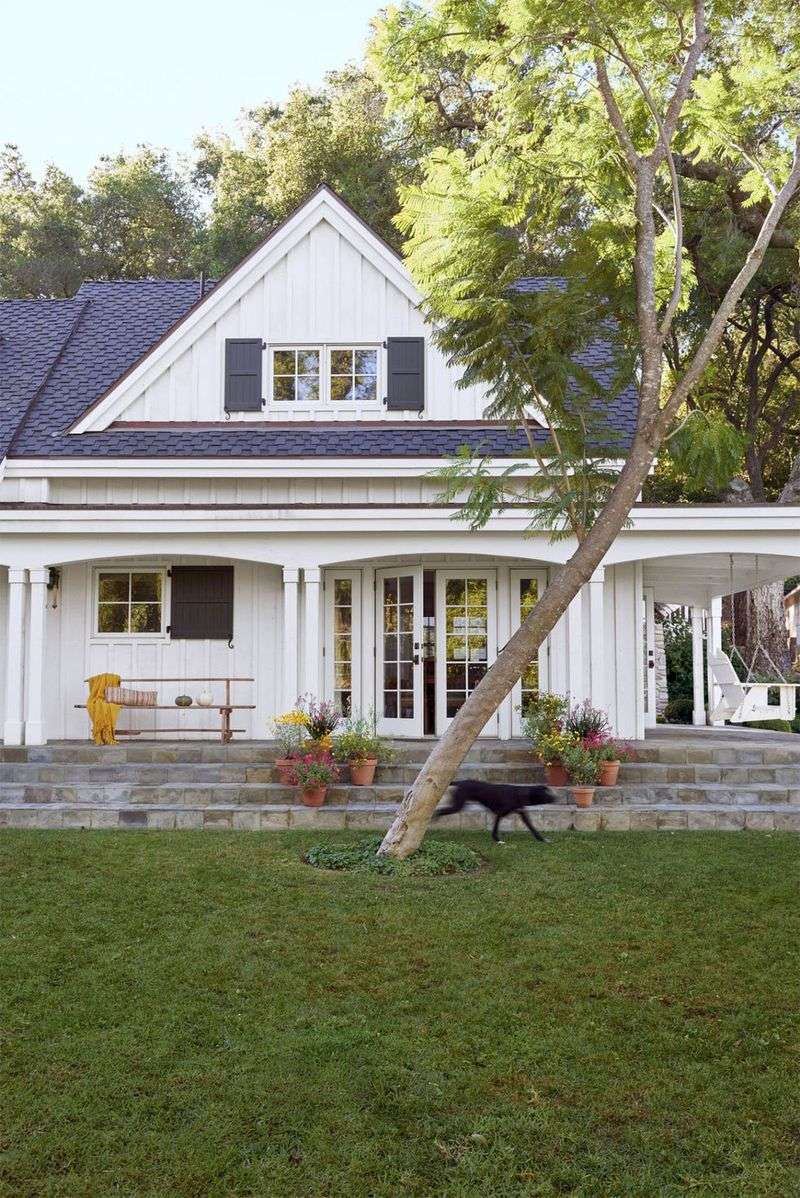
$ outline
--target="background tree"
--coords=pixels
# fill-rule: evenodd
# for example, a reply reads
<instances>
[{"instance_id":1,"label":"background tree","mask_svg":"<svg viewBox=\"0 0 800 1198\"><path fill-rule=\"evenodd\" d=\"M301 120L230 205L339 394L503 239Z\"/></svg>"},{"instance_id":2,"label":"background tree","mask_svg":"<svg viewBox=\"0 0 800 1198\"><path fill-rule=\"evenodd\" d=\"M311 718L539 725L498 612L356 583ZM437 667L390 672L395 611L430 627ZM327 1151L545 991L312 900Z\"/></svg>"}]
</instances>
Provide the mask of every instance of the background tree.
<instances>
[{"instance_id":1,"label":"background tree","mask_svg":"<svg viewBox=\"0 0 800 1198\"><path fill-rule=\"evenodd\" d=\"M135 154L101 159L84 189L53 165L47 167L40 183L35 182L16 146L6 146L0 157L0 296L28 298L72 296L84 278L184 277L193 274L203 262L200 214L189 180L172 166L166 153L142 146Z\"/></svg>"},{"instance_id":2,"label":"background tree","mask_svg":"<svg viewBox=\"0 0 800 1198\"><path fill-rule=\"evenodd\" d=\"M429 102L415 83L426 65L460 52L467 86L457 89L459 99L475 96L473 143L429 155L422 184L404 191L400 225L408 234L408 261L438 326L437 340L464 368L468 380L484 379L492 390L492 413L524 427L526 410L538 407L553 432L546 452L530 446L540 476L531 484L462 461L452 468L471 492L466 511L473 524L483 522L514 493L529 491L533 518L574 539L573 553L467 700L430 755L380 849L404 857L416 848L439 799L471 744L618 535L656 455L708 366L726 328L775 235L784 236L783 218L800 181L796 76L800 25L770 1L745 11L720 5L589 0L565 8L543 0L442 0L429 10L409 4L389 13L377 28L374 52L391 103L404 115ZM752 246L678 364L668 358L698 284L684 240L685 223L676 158L743 165L739 187L758 227ZM634 353L638 364L638 427L617 478L595 467L604 399L574 365L576 353L612 322L620 350L616 389L631 381ZM514 291L515 280L556 264L562 283L529 296ZM757 159L743 150L758 128L761 148ZM774 8L780 42L769 31Z\"/></svg>"},{"instance_id":3,"label":"background tree","mask_svg":"<svg viewBox=\"0 0 800 1198\"><path fill-rule=\"evenodd\" d=\"M397 184L413 180L417 172L419 137L400 123L385 116L385 94L367 72L352 66L328 75L322 88L295 87L283 105L265 104L246 114L241 145L226 135L217 138L206 133L197 140L198 161L194 178L213 197L207 242L214 271L227 271L324 181L337 190L373 228L397 248L401 241L393 220L399 208Z\"/></svg>"}]
</instances>

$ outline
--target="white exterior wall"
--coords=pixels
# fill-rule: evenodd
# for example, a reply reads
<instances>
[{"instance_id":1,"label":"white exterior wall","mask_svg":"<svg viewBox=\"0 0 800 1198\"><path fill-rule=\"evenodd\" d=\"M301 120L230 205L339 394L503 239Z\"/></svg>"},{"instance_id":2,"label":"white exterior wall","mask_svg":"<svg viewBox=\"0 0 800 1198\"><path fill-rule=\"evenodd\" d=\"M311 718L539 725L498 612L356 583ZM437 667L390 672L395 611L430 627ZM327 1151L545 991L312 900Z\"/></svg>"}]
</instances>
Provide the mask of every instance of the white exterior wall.
<instances>
[{"instance_id":1,"label":"white exterior wall","mask_svg":"<svg viewBox=\"0 0 800 1198\"><path fill-rule=\"evenodd\" d=\"M390 336L426 336L426 403L423 418L438 420L481 418L485 399L483 388L456 389L459 372L448 366L443 354L432 345L429 328L412 302L346 238L326 220L322 220L215 319L173 363L149 385L116 418L128 421L219 421L224 419L224 339L260 336L269 346L298 344L381 345ZM380 350L381 368L377 404L328 406L285 403L269 407L269 351L264 352L264 396L268 401L263 413L231 413L231 421L290 420L418 420L417 412L388 412L381 401L385 393L385 350Z\"/></svg>"},{"instance_id":2,"label":"white exterior wall","mask_svg":"<svg viewBox=\"0 0 800 1198\"><path fill-rule=\"evenodd\" d=\"M258 739L267 735L267 723L280 707L280 680L282 668L282 638L279 614L281 598L280 571L276 567L234 562L234 632L233 649L223 641L203 641L94 636L93 569L103 561L62 567L57 609L47 608L47 659L53 667L46 675L46 714L48 739L81 739L87 736L88 716L73 705L85 702L87 690L85 679L100 672L114 672L125 678L254 677L255 683L232 684L232 701L257 704L254 711L233 712L232 726L245 729L245 736ZM189 736L194 725L219 726L217 711L181 711L177 707L172 711L124 710L120 716L120 727L182 727ZM141 689L157 689L159 703L170 703L183 691L196 697L205 687L200 683L142 684ZM118 559L110 563L115 568L175 565L189 559L194 564L220 564L220 559L155 558L130 562ZM214 683L208 687L216 700L223 697L223 683Z\"/></svg>"}]
</instances>

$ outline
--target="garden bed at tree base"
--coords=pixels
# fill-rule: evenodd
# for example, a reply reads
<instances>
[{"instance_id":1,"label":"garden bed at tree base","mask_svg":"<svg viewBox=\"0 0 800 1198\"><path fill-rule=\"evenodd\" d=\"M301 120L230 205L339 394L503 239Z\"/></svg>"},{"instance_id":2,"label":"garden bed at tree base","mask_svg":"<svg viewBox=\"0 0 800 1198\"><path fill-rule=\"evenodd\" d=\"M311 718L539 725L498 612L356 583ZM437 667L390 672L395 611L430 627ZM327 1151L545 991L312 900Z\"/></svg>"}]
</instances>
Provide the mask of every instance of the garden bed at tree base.
<instances>
[{"instance_id":1,"label":"garden bed at tree base","mask_svg":"<svg viewBox=\"0 0 800 1198\"><path fill-rule=\"evenodd\" d=\"M302 859L315 868L333 871L396 877L454 877L476 872L485 864L485 859L461 842L441 840L428 836L416 852L403 861L387 856L378 856L378 849L384 838L379 835L364 838L357 841L324 841L314 845L303 854Z\"/></svg>"}]
</instances>

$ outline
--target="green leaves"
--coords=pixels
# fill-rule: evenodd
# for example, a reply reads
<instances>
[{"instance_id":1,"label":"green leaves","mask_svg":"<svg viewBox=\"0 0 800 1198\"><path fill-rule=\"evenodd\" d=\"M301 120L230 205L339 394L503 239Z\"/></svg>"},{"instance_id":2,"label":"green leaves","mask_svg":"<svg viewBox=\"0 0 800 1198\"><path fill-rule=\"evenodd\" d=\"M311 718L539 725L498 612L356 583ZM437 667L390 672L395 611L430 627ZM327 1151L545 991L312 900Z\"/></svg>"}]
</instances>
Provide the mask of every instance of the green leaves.
<instances>
[{"instance_id":1,"label":"green leaves","mask_svg":"<svg viewBox=\"0 0 800 1198\"><path fill-rule=\"evenodd\" d=\"M741 467L746 441L742 436L718 409L707 412L695 410L688 414L666 441L667 452L678 471L700 485L712 490L719 490L725 487Z\"/></svg>"}]
</instances>

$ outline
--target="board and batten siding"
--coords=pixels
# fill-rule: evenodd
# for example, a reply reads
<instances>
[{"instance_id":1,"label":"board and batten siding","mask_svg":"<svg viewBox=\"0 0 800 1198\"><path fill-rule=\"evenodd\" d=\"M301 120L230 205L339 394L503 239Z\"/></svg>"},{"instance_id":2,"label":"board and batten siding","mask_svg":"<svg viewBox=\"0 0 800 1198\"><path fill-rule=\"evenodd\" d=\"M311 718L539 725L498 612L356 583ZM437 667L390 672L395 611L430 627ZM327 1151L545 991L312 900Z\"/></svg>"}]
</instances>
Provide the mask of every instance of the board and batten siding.
<instances>
[{"instance_id":1,"label":"board and batten siding","mask_svg":"<svg viewBox=\"0 0 800 1198\"><path fill-rule=\"evenodd\" d=\"M205 332L117 418L126 421L218 421L224 419L224 363L226 338L262 337L268 346L287 344L381 344L389 337L425 336L426 407L422 419L476 419L482 416L486 396L482 388L457 389L458 374L434 346L421 314L400 290L327 221L321 220L299 241ZM282 420L420 419L416 412L388 412L384 405L304 405L288 403L271 407L268 401L262 413L230 413L230 419L247 421ZM264 355L264 398L268 400L268 351ZM384 349L379 399L385 394L386 366Z\"/></svg>"},{"instance_id":2,"label":"board and batten siding","mask_svg":"<svg viewBox=\"0 0 800 1198\"><path fill-rule=\"evenodd\" d=\"M88 714L73 705L85 702L88 676L109 671L126 678L253 677L256 682L233 684L232 701L256 704L254 711L233 712L233 726L244 729L245 738L262 739L268 735L267 723L278 710L283 663L280 627L281 579L278 567L234 562L234 630L233 649L224 641L99 637L94 635L94 570L99 567L148 569L181 564L203 564L204 558L176 558L85 563L63 567L57 608L48 608L47 653L53 669L46 679L48 739L81 739L88 736ZM180 709L168 710L126 709L120 714L119 726L147 730L162 727L181 727L179 738L193 738L192 728L201 725L216 729L220 722L216 710ZM159 703L172 704L177 695L185 692L196 698L205 687L197 682L144 685L140 689L156 689ZM223 683L208 686L215 701L223 698ZM214 739L214 732L202 734L202 739ZM208 564L219 565L220 559L207 559Z\"/></svg>"}]
</instances>

